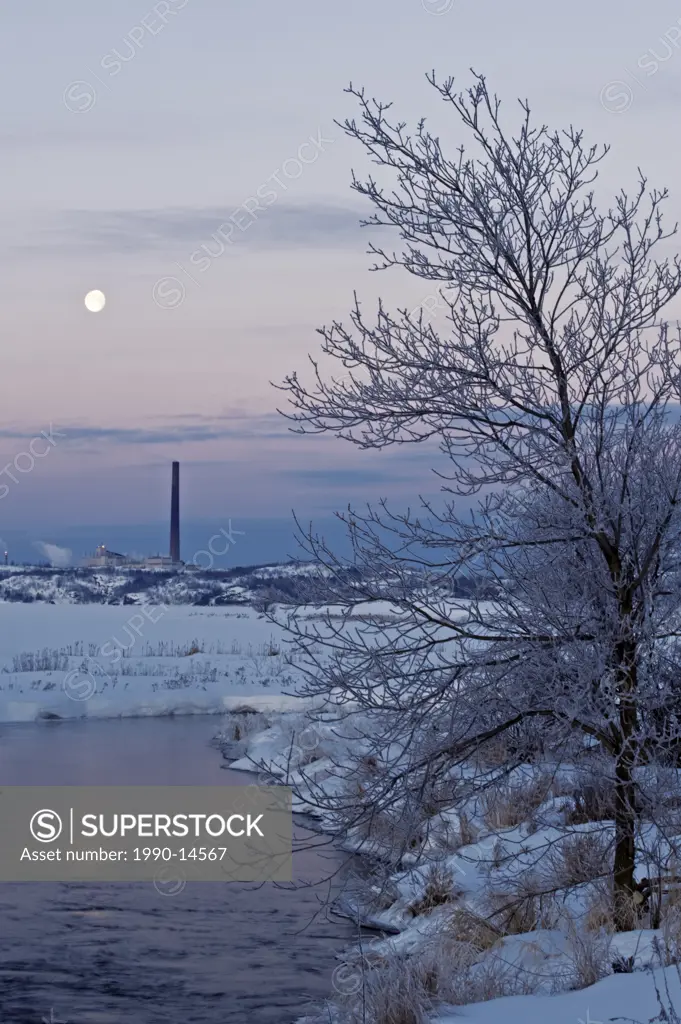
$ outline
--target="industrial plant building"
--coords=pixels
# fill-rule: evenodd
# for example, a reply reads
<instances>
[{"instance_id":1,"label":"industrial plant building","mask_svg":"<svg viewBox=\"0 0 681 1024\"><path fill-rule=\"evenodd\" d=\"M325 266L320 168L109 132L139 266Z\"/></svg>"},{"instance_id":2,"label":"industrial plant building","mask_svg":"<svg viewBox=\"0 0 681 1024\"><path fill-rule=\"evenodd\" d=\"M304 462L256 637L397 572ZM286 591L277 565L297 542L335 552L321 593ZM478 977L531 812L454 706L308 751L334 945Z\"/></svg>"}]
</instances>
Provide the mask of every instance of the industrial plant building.
<instances>
[{"instance_id":1,"label":"industrial plant building","mask_svg":"<svg viewBox=\"0 0 681 1024\"><path fill-rule=\"evenodd\" d=\"M85 559L83 564L88 567L121 567L147 569L175 569L185 566L180 557L180 508L179 497L180 485L179 462L174 461L172 465L171 498L170 533L169 555L154 555L141 559L129 556L107 549L104 544L98 546L93 555Z\"/></svg>"}]
</instances>

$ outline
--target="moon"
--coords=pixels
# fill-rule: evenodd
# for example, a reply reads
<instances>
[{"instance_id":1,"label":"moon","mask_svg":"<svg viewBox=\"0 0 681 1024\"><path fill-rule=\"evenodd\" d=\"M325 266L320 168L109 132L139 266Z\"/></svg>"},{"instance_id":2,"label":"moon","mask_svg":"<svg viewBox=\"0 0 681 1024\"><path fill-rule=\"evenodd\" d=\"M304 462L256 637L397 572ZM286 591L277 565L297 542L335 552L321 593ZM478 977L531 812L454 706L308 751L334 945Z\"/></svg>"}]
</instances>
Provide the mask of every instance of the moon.
<instances>
[{"instance_id":1,"label":"moon","mask_svg":"<svg viewBox=\"0 0 681 1024\"><path fill-rule=\"evenodd\" d=\"M88 311L96 313L101 311L104 307L106 303L106 298L103 292L99 290L92 290L86 294L84 301L85 306Z\"/></svg>"}]
</instances>

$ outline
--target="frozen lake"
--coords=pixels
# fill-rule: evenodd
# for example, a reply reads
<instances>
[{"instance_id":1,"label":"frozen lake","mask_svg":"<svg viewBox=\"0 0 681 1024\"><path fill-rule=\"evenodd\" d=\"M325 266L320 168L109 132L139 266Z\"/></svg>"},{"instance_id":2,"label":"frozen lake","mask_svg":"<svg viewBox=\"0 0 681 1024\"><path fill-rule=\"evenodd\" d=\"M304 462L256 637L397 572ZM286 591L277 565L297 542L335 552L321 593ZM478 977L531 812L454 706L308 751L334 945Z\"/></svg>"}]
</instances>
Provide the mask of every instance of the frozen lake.
<instances>
[{"instance_id":1,"label":"frozen lake","mask_svg":"<svg viewBox=\"0 0 681 1024\"><path fill-rule=\"evenodd\" d=\"M324 883L296 889L254 884L194 882L175 895L163 895L151 884L0 884L0 1019L15 1024L38 1024L41 1019L80 1024L286 1024L330 995L335 953L354 938L351 926L320 911L320 899L328 889ZM249 776L224 769L220 753L208 744L222 724L217 716L176 717L0 724L0 785L167 784L245 784ZM338 866L338 856L323 847L294 853L294 878L312 883L329 876Z\"/></svg>"}]
</instances>

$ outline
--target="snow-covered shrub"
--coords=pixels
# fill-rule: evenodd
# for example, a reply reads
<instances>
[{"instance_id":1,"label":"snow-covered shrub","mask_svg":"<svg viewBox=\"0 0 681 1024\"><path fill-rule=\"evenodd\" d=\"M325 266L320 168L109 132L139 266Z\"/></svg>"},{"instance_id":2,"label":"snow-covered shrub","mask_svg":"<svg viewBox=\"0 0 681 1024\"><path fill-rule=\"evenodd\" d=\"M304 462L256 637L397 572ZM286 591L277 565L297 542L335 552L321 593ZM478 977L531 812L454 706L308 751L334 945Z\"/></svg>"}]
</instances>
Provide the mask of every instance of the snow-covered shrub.
<instances>
[{"instance_id":1,"label":"snow-covered shrub","mask_svg":"<svg viewBox=\"0 0 681 1024\"><path fill-rule=\"evenodd\" d=\"M446 865L435 863L429 869L425 878L425 885L422 895L410 905L409 910L413 916L428 913L435 908L452 902L462 895L462 891L456 884L451 871Z\"/></svg>"},{"instance_id":2,"label":"snow-covered shrub","mask_svg":"<svg viewBox=\"0 0 681 1024\"><path fill-rule=\"evenodd\" d=\"M481 956L480 951L468 944L438 937L421 951L418 957L417 967L426 988L438 1002L453 1005L462 1005L487 1001L505 996L530 994L537 989L537 976L521 971L492 951Z\"/></svg>"},{"instance_id":3,"label":"snow-covered shrub","mask_svg":"<svg viewBox=\"0 0 681 1024\"><path fill-rule=\"evenodd\" d=\"M428 1024L432 1007L432 1001L425 984L426 978L421 966L415 959L394 955L382 966L368 966L365 961L361 962L362 975L357 980L357 990L347 997L341 999L341 1024Z\"/></svg>"},{"instance_id":4,"label":"snow-covered shrub","mask_svg":"<svg viewBox=\"0 0 681 1024\"><path fill-rule=\"evenodd\" d=\"M578 989L589 987L612 972L612 933L602 929L597 932L579 929L572 924L570 928L567 954L570 966L570 972L567 980L569 988Z\"/></svg>"},{"instance_id":5,"label":"snow-covered shrub","mask_svg":"<svg viewBox=\"0 0 681 1024\"><path fill-rule=\"evenodd\" d=\"M462 995L467 986L465 982L473 965L480 961L480 951L470 943L452 940L452 936L446 933L440 934L436 933L436 937L419 951L418 962L424 986L431 996L441 1002L453 1003Z\"/></svg>"},{"instance_id":6,"label":"snow-covered shrub","mask_svg":"<svg viewBox=\"0 0 681 1024\"><path fill-rule=\"evenodd\" d=\"M611 836L601 830L569 834L554 847L549 855L551 868L555 875L556 887L566 888L578 885L606 875L609 871L609 851L611 844Z\"/></svg>"},{"instance_id":7,"label":"snow-covered shrub","mask_svg":"<svg viewBox=\"0 0 681 1024\"><path fill-rule=\"evenodd\" d=\"M486 894L484 902L490 922L504 935L523 934L540 929L555 927L559 914L559 908L555 894L546 890L546 885L535 871L525 871L513 878L506 879L493 888Z\"/></svg>"},{"instance_id":8,"label":"snow-covered shrub","mask_svg":"<svg viewBox=\"0 0 681 1024\"><path fill-rule=\"evenodd\" d=\"M501 931L484 918L476 914L468 907L463 906L455 908L447 918L444 927L450 939L468 946L480 952L490 949L504 936Z\"/></svg>"},{"instance_id":9,"label":"snow-covered shrub","mask_svg":"<svg viewBox=\"0 0 681 1024\"><path fill-rule=\"evenodd\" d=\"M566 823L570 825L581 824L608 820L612 821L615 817L614 792L612 780L604 776L589 772L584 778L580 779L577 787L572 792L572 805L566 813Z\"/></svg>"},{"instance_id":10,"label":"snow-covered shrub","mask_svg":"<svg viewBox=\"0 0 681 1024\"><path fill-rule=\"evenodd\" d=\"M527 777L513 783L495 785L485 791L482 796L483 815L485 823L491 830L510 828L527 821L545 800L550 789L550 779L544 775L537 776L529 775Z\"/></svg>"},{"instance_id":11,"label":"snow-covered shrub","mask_svg":"<svg viewBox=\"0 0 681 1024\"><path fill-rule=\"evenodd\" d=\"M477 840L479 835L479 831L468 815L464 812L459 814L459 832L460 844L462 847L474 844Z\"/></svg>"},{"instance_id":12,"label":"snow-covered shrub","mask_svg":"<svg viewBox=\"0 0 681 1024\"><path fill-rule=\"evenodd\" d=\"M351 777L345 778L339 788L339 796L333 801L334 811L342 818L355 846L360 845L359 852L377 855L388 866L397 867L401 865L405 855L423 849L427 830L416 807L397 802L392 807L383 807L371 797L370 783L365 784L363 779L355 772Z\"/></svg>"},{"instance_id":13,"label":"snow-covered shrub","mask_svg":"<svg viewBox=\"0 0 681 1024\"><path fill-rule=\"evenodd\" d=\"M664 908L661 915L661 935L657 942L656 952L663 966L681 963L681 906L677 903L672 903Z\"/></svg>"},{"instance_id":14,"label":"snow-covered shrub","mask_svg":"<svg viewBox=\"0 0 681 1024\"><path fill-rule=\"evenodd\" d=\"M425 788L423 793L422 806L424 817L430 818L453 806L457 802L459 785L455 780L447 779L437 780Z\"/></svg>"},{"instance_id":15,"label":"snow-covered shrub","mask_svg":"<svg viewBox=\"0 0 681 1024\"><path fill-rule=\"evenodd\" d=\"M492 953L481 958L480 950L468 943L452 939L451 935L443 932L414 955L409 957L396 953L388 956L380 963L370 966L365 963L360 986L358 978L357 991L340 1003L342 1007L340 1021L344 1024L427 1024L438 1004L463 1005L511 995L529 994L537 989L536 977L515 967Z\"/></svg>"},{"instance_id":16,"label":"snow-covered shrub","mask_svg":"<svg viewBox=\"0 0 681 1024\"><path fill-rule=\"evenodd\" d=\"M34 652L23 652L12 657L12 669L5 667L1 671L16 673L46 671L66 671L69 666L69 655L73 652L77 656L80 652L71 648L61 650L44 648L40 651Z\"/></svg>"},{"instance_id":17,"label":"snow-covered shrub","mask_svg":"<svg viewBox=\"0 0 681 1024\"><path fill-rule=\"evenodd\" d=\"M269 723L267 717L263 714L258 712L244 711L236 710L227 716L228 720L225 730L225 738L237 741L242 741L251 736L261 732L267 728Z\"/></svg>"},{"instance_id":18,"label":"snow-covered shrub","mask_svg":"<svg viewBox=\"0 0 681 1024\"><path fill-rule=\"evenodd\" d=\"M477 748L472 755L473 762L477 767L483 771L492 769L506 767L512 758L508 738L502 734L494 738L494 740Z\"/></svg>"},{"instance_id":19,"label":"snow-covered shrub","mask_svg":"<svg viewBox=\"0 0 681 1024\"><path fill-rule=\"evenodd\" d=\"M355 920L390 908L400 899L401 893L394 879L367 858L355 857L353 861L353 870L349 871L343 881L342 892L337 899L337 904Z\"/></svg>"}]
</instances>

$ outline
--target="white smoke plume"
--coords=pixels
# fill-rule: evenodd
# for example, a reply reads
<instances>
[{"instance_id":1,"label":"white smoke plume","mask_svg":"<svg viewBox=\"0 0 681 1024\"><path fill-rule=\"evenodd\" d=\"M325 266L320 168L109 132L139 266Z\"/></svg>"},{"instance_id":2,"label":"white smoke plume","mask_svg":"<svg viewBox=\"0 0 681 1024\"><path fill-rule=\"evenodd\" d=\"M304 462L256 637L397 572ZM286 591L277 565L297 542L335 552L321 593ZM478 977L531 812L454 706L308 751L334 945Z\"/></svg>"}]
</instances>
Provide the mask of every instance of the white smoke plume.
<instances>
[{"instance_id":1,"label":"white smoke plume","mask_svg":"<svg viewBox=\"0 0 681 1024\"><path fill-rule=\"evenodd\" d=\"M50 563L51 567L64 568L70 564L72 556L72 551L67 548L63 548L53 544L40 541L35 543L35 546Z\"/></svg>"}]
</instances>

